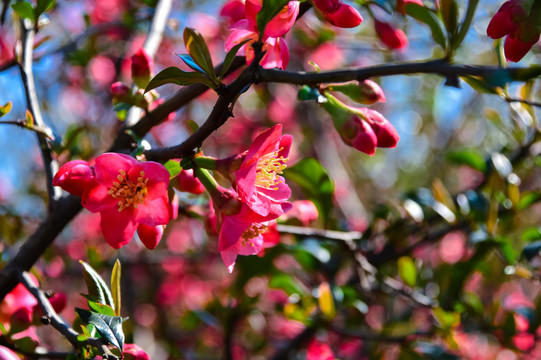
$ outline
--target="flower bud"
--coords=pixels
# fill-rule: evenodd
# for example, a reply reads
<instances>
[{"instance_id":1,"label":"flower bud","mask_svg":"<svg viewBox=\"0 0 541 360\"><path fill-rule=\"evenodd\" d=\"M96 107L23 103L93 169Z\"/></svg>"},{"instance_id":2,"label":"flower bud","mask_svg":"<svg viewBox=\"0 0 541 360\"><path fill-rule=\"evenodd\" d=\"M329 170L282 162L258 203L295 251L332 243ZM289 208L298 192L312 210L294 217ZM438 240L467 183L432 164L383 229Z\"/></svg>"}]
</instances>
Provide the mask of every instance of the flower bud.
<instances>
[{"instance_id":1,"label":"flower bud","mask_svg":"<svg viewBox=\"0 0 541 360\"><path fill-rule=\"evenodd\" d=\"M361 103L367 105L373 104L377 102L386 102L386 98L384 93L381 87L375 82L369 79L366 79L359 83L360 94L361 96Z\"/></svg>"},{"instance_id":2,"label":"flower bud","mask_svg":"<svg viewBox=\"0 0 541 360\"><path fill-rule=\"evenodd\" d=\"M377 114L372 117L373 122L370 125L376 135L377 139L377 147L394 148L397 144L399 140L399 136L396 130L389 121L376 111L371 110L371 112Z\"/></svg>"},{"instance_id":3,"label":"flower bud","mask_svg":"<svg viewBox=\"0 0 541 360\"><path fill-rule=\"evenodd\" d=\"M143 89L139 89L134 95L133 97L133 101L134 105L143 109L148 110L149 106L153 99L153 95L149 92L145 93Z\"/></svg>"},{"instance_id":4,"label":"flower bud","mask_svg":"<svg viewBox=\"0 0 541 360\"><path fill-rule=\"evenodd\" d=\"M32 307L21 307L14 312L11 317L10 322L11 327L10 330L11 333L15 333L20 332L27 329L32 323Z\"/></svg>"},{"instance_id":5,"label":"flower bud","mask_svg":"<svg viewBox=\"0 0 541 360\"><path fill-rule=\"evenodd\" d=\"M149 360L151 359L149 355L141 348L137 345L133 344L124 344L124 348L123 352L124 358L126 360Z\"/></svg>"},{"instance_id":6,"label":"flower bud","mask_svg":"<svg viewBox=\"0 0 541 360\"><path fill-rule=\"evenodd\" d=\"M175 179L177 180L173 184L176 189L183 192L188 192L197 195L201 194L205 191L204 187L198 179L194 177L193 173L193 169L186 170L182 170Z\"/></svg>"},{"instance_id":7,"label":"flower bud","mask_svg":"<svg viewBox=\"0 0 541 360\"><path fill-rule=\"evenodd\" d=\"M130 103L131 99L131 89L125 84L121 82L116 82L111 85L111 94L113 99L113 103L115 104L122 103Z\"/></svg>"},{"instance_id":8,"label":"flower bud","mask_svg":"<svg viewBox=\"0 0 541 360\"><path fill-rule=\"evenodd\" d=\"M364 20L360 14L355 8L339 1L334 12L324 13L325 19L335 26L343 28L352 28L357 26Z\"/></svg>"},{"instance_id":9,"label":"flower bud","mask_svg":"<svg viewBox=\"0 0 541 360\"><path fill-rule=\"evenodd\" d=\"M397 0L396 3L396 11L404 15L405 15L405 7L408 3L411 4L416 4L422 6L424 6L422 2L422 0Z\"/></svg>"},{"instance_id":10,"label":"flower bud","mask_svg":"<svg viewBox=\"0 0 541 360\"><path fill-rule=\"evenodd\" d=\"M142 47L132 56L132 62L131 66L132 78L133 82L140 88L144 89L147 85L150 80L153 66L153 60L146 52Z\"/></svg>"},{"instance_id":11,"label":"flower bud","mask_svg":"<svg viewBox=\"0 0 541 360\"><path fill-rule=\"evenodd\" d=\"M337 0L313 0L315 7L325 13L331 13L336 11L341 1Z\"/></svg>"},{"instance_id":12,"label":"flower bud","mask_svg":"<svg viewBox=\"0 0 541 360\"><path fill-rule=\"evenodd\" d=\"M375 19L375 28L376 34L383 44L384 44L391 49L399 49L404 48L408 46L408 40L406 34L400 29L395 28L388 23L384 22Z\"/></svg>"},{"instance_id":13,"label":"flower bud","mask_svg":"<svg viewBox=\"0 0 541 360\"><path fill-rule=\"evenodd\" d=\"M346 144L352 147L371 156L374 156L377 145L377 137L370 125L357 116L353 114L348 121L343 125L341 129L337 129L341 137Z\"/></svg>"},{"instance_id":14,"label":"flower bud","mask_svg":"<svg viewBox=\"0 0 541 360\"><path fill-rule=\"evenodd\" d=\"M508 35L505 40L504 46L504 50L505 56L508 61L517 62L521 60L535 44L539 39L539 33L532 41L525 42L518 39L511 35Z\"/></svg>"}]
</instances>

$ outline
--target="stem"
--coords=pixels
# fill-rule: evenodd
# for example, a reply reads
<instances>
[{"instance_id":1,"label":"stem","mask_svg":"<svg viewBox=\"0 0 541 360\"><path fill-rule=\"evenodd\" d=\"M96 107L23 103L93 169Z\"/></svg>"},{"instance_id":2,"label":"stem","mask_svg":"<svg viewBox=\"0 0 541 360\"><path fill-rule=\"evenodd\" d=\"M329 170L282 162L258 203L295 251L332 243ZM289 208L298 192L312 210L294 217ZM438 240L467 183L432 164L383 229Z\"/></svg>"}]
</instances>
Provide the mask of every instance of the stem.
<instances>
[{"instance_id":1,"label":"stem","mask_svg":"<svg viewBox=\"0 0 541 360\"><path fill-rule=\"evenodd\" d=\"M214 170L217 168L217 159L211 157L199 156L198 156L193 159L193 163L199 168L205 169Z\"/></svg>"}]
</instances>

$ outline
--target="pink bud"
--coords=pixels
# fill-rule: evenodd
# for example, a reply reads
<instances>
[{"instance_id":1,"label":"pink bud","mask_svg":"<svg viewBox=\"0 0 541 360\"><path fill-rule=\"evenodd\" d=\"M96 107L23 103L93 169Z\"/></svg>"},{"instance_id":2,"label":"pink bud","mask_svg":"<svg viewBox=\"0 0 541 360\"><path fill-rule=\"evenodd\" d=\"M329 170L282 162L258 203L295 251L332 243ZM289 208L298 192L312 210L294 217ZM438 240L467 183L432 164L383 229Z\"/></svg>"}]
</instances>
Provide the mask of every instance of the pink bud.
<instances>
[{"instance_id":1,"label":"pink bud","mask_svg":"<svg viewBox=\"0 0 541 360\"><path fill-rule=\"evenodd\" d=\"M313 0L314 4L318 9L324 13L332 13L336 11L341 1L337 0Z\"/></svg>"},{"instance_id":2,"label":"pink bud","mask_svg":"<svg viewBox=\"0 0 541 360\"><path fill-rule=\"evenodd\" d=\"M12 315L10 320L11 328L11 332L16 333L14 332L19 332L28 328L32 323L32 307L21 307L15 311Z\"/></svg>"},{"instance_id":3,"label":"pink bud","mask_svg":"<svg viewBox=\"0 0 541 360\"><path fill-rule=\"evenodd\" d=\"M380 122L371 124L371 126L375 133L377 138L377 147L393 148L396 146L399 140L399 136L396 130L389 121L385 120L384 122Z\"/></svg>"},{"instance_id":4,"label":"pink bud","mask_svg":"<svg viewBox=\"0 0 541 360\"><path fill-rule=\"evenodd\" d=\"M386 98L384 93L381 87L375 82L369 79L366 79L359 83L359 85L361 92L361 99L362 99L361 103L368 105L373 104L377 102L386 102Z\"/></svg>"},{"instance_id":5,"label":"pink bud","mask_svg":"<svg viewBox=\"0 0 541 360\"><path fill-rule=\"evenodd\" d=\"M151 359L149 355L141 348L137 345L133 344L124 344L124 348L123 352L124 358L126 360L149 360Z\"/></svg>"},{"instance_id":6,"label":"pink bud","mask_svg":"<svg viewBox=\"0 0 541 360\"><path fill-rule=\"evenodd\" d=\"M392 49L400 49L408 46L408 41L407 37L404 32L400 29L395 28L388 23L379 21L380 20L375 19L375 30L377 35L383 43L388 47Z\"/></svg>"},{"instance_id":7,"label":"pink bud","mask_svg":"<svg viewBox=\"0 0 541 360\"><path fill-rule=\"evenodd\" d=\"M538 33L533 41L524 42L516 38L511 35L508 35L505 40L504 47L504 52L507 60L509 61L516 62L520 61L539 39L540 35Z\"/></svg>"},{"instance_id":8,"label":"pink bud","mask_svg":"<svg viewBox=\"0 0 541 360\"><path fill-rule=\"evenodd\" d=\"M204 187L198 179L194 177L192 168L188 170L182 170L179 174L177 178L178 181L174 183L176 189L180 191L187 192L198 195L205 191Z\"/></svg>"},{"instance_id":9,"label":"pink bud","mask_svg":"<svg viewBox=\"0 0 541 360\"><path fill-rule=\"evenodd\" d=\"M153 60L146 52L142 47L132 56L132 64L131 66L132 78L135 84L140 88L145 88L150 80L153 66Z\"/></svg>"},{"instance_id":10,"label":"pink bud","mask_svg":"<svg viewBox=\"0 0 541 360\"><path fill-rule=\"evenodd\" d=\"M116 103L129 103L131 98L131 89L125 84L121 82L116 82L111 85L111 94L113 98L113 101L116 105Z\"/></svg>"},{"instance_id":11,"label":"pink bud","mask_svg":"<svg viewBox=\"0 0 541 360\"><path fill-rule=\"evenodd\" d=\"M372 156L374 156L377 145L377 137L371 126L367 123L359 118L358 116L354 115L345 123L339 131L344 142L358 150Z\"/></svg>"},{"instance_id":12,"label":"pink bud","mask_svg":"<svg viewBox=\"0 0 541 360\"><path fill-rule=\"evenodd\" d=\"M59 313L66 307L67 301L67 297L65 293L55 293L49 300L55 312Z\"/></svg>"},{"instance_id":13,"label":"pink bud","mask_svg":"<svg viewBox=\"0 0 541 360\"><path fill-rule=\"evenodd\" d=\"M353 7L349 5L339 2L337 6L335 11L331 13L324 13L325 18L333 25L343 28L352 28L358 26L363 20L363 19L359 12Z\"/></svg>"},{"instance_id":14,"label":"pink bud","mask_svg":"<svg viewBox=\"0 0 541 360\"><path fill-rule=\"evenodd\" d=\"M526 15L521 5L518 1L507 1L500 7L498 11L491 20L487 28L487 35L494 39L498 39L515 31L519 26L519 18Z\"/></svg>"}]
</instances>

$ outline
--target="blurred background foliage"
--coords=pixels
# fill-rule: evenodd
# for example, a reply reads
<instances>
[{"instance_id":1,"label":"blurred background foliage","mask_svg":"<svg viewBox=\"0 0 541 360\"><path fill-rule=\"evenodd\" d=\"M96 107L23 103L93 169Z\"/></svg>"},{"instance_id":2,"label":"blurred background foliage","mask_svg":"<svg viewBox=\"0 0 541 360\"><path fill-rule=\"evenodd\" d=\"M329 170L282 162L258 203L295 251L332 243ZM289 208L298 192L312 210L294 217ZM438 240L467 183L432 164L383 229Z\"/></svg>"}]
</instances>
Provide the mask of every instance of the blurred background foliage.
<instances>
[{"instance_id":1,"label":"blurred background foliage","mask_svg":"<svg viewBox=\"0 0 541 360\"><path fill-rule=\"evenodd\" d=\"M83 210L33 269L45 288L68 293L68 307L62 315L72 321L75 307L84 305L80 258L108 277L117 257L122 264L122 293L124 328L128 340L141 346L155 359L264 359L306 359L308 347L326 343L339 359L541 359L539 274L541 241L540 176L539 107L507 101L505 97L539 101L541 93L538 79L506 86L503 97L475 89L461 79L454 88L438 75L401 75L374 79L384 90L388 102L372 106L393 123L401 137L396 149L378 149L373 158L344 145L334 129L329 115L313 102L295 100L299 87L281 84L259 84L243 94L234 110L235 116L203 144L204 154L221 157L245 150L256 132L279 122L294 139L294 148L285 177L294 191L293 200L309 199L318 207L319 218L303 224L302 212L280 222L281 242L261 256L240 257L233 273L229 276L218 254L216 237L207 231L208 198L179 192L180 217L168 226L158 249L149 252L135 241L118 251L108 247L101 235L98 216ZM38 94L46 121L60 138L58 156L61 161L93 158L108 149L120 123L112 106L109 88L112 82L129 78L129 57L141 46L152 12L153 1L58 1L38 35L35 68ZM356 2L366 20L354 30L332 28L317 19L313 11L307 11L287 38L292 58L287 70L312 70L308 60L325 69L440 58L445 54L432 38L428 27L408 16L386 13L374 4L370 7L377 16L394 22L408 34L409 48L390 52L378 40L363 1ZM0 213L1 261L7 261L45 215L47 198L39 151L32 133L16 127L1 126L0 135ZM174 53L185 53L181 32L188 25L204 35L216 64L223 60L228 23L217 15L221 5L214 1L176 1L155 64L155 73L168 66L183 66ZM486 26L501 2L480 1L471 28L452 61L463 64L498 65L502 44L486 37ZM190 120L201 125L217 97L209 91L176 113L174 118L153 129L147 139L154 147L178 144L191 133ZM7 44L0 56L0 105L13 101L12 118L24 118L25 104L16 66L7 66L17 36L11 18L0 30L0 40ZM541 54L537 45L519 65L540 64ZM40 336L53 348L65 345L40 328ZM160 97L169 98L179 87L168 85L159 89ZM468 1L457 1L461 16ZM438 6L436 1L424 1L431 8Z\"/></svg>"}]
</instances>

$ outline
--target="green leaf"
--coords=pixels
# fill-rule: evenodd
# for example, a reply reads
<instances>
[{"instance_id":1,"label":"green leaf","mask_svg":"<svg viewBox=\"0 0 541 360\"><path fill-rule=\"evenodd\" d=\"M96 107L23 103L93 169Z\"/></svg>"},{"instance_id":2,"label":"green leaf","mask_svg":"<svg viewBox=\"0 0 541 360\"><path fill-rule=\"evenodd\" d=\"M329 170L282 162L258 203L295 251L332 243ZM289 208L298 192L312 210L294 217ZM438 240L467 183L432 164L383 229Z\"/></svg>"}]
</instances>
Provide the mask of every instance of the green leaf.
<instances>
[{"instance_id":1,"label":"green leaf","mask_svg":"<svg viewBox=\"0 0 541 360\"><path fill-rule=\"evenodd\" d=\"M262 36L263 38L264 31L268 23L288 4L289 0L263 0L261 10L258 12L256 20L257 26L259 33L259 39L261 42Z\"/></svg>"},{"instance_id":2,"label":"green leaf","mask_svg":"<svg viewBox=\"0 0 541 360\"><path fill-rule=\"evenodd\" d=\"M38 344L35 340L30 337L26 336L18 339L13 340L13 345L14 343L15 347L21 351L29 353L33 353L38 345Z\"/></svg>"},{"instance_id":3,"label":"green leaf","mask_svg":"<svg viewBox=\"0 0 541 360\"><path fill-rule=\"evenodd\" d=\"M440 5L440 10L442 15L443 21L447 30L450 34L454 34L456 32L457 24L458 10L458 6L456 0L441 0Z\"/></svg>"},{"instance_id":4,"label":"green leaf","mask_svg":"<svg viewBox=\"0 0 541 360\"><path fill-rule=\"evenodd\" d=\"M490 86L483 81L483 80L476 77L470 76L462 76L461 78L469 85L475 90L481 93L485 93L490 94L499 95L499 93L495 88Z\"/></svg>"},{"instance_id":5,"label":"green leaf","mask_svg":"<svg viewBox=\"0 0 541 360\"><path fill-rule=\"evenodd\" d=\"M289 295L295 294L306 295L306 292L292 276L288 274L283 273L279 273L272 276L269 283L269 288L277 289L281 289L285 291Z\"/></svg>"},{"instance_id":6,"label":"green leaf","mask_svg":"<svg viewBox=\"0 0 541 360\"><path fill-rule=\"evenodd\" d=\"M115 316L116 314L112 307L111 306L102 304L89 300L88 303L89 308L94 312L110 316Z\"/></svg>"},{"instance_id":7,"label":"green leaf","mask_svg":"<svg viewBox=\"0 0 541 360\"><path fill-rule=\"evenodd\" d=\"M34 126L34 118L32 114L29 110L26 110L25 119L26 117L26 124L25 122L26 127L31 128Z\"/></svg>"},{"instance_id":8,"label":"green leaf","mask_svg":"<svg viewBox=\"0 0 541 360\"><path fill-rule=\"evenodd\" d=\"M470 167L483 173L486 171L486 162L483 156L478 150L474 149L461 149L451 151L446 155L447 159L452 162L459 165L466 165Z\"/></svg>"},{"instance_id":9,"label":"green leaf","mask_svg":"<svg viewBox=\"0 0 541 360\"><path fill-rule=\"evenodd\" d=\"M188 52L197 65L213 80L217 82L216 76L214 72L214 69L210 53L203 37L197 30L187 27L184 31L183 35L185 46Z\"/></svg>"},{"instance_id":10,"label":"green leaf","mask_svg":"<svg viewBox=\"0 0 541 360\"><path fill-rule=\"evenodd\" d=\"M333 207L333 199L334 185L323 166L314 158L305 158L292 167L284 169L284 176L289 180L293 181L299 185L306 196L309 200L313 201L318 209L320 215L326 224L329 219L330 213Z\"/></svg>"},{"instance_id":11,"label":"green leaf","mask_svg":"<svg viewBox=\"0 0 541 360\"><path fill-rule=\"evenodd\" d=\"M55 3L55 0L37 0L37 4L35 10L34 9L35 18L37 19L43 13L50 10L54 7Z\"/></svg>"},{"instance_id":12,"label":"green leaf","mask_svg":"<svg viewBox=\"0 0 541 360\"><path fill-rule=\"evenodd\" d=\"M413 259L407 256L403 256L398 259L398 269L399 275L406 285L413 287L416 282L417 273L415 265Z\"/></svg>"},{"instance_id":13,"label":"green leaf","mask_svg":"<svg viewBox=\"0 0 541 360\"><path fill-rule=\"evenodd\" d=\"M12 103L10 102L9 102L4 105L5 106L0 106L0 117L1 117L7 114L11 111L12 107Z\"/></svg>"},{"instance_id":14,"label":"green leaf","mask_svg":"<svg viewBox=\"0 0 541 360\"><path fill-rule=\"evenodd\" d=\"M205 71L198 65L197 64L190 55L186 54L176 54L185 64L193 70L205 74Z\"/></svg>"},{"instance_id":15,"label":"green leaf","mask_svg":"<svg viewBox=\"0 0 541 360\"><path fill-rule=\"evenodd\" d=\"M180 165L179 161L173 160L168 160L164 165L170 174L170 179L172 179L178 175L181 171L182 169Z\"/></svg>"},{"instance_id":16,"label":"green leaf","mask_svg":"<svg viewBox=\"0 0 541 360\"><path fill-rule=\"evenodd\" d=\"M20 18L24 19L26 18L32 20L33 22L35 21L35 17L34 10L32 6L29 2L23 1L18 1L11 5L12 8L15 12Z\"/></svg>"},{"instance_id":17,"label":"green leaf","mask_svg":"<svg viewBox=\"0 0 541 360\"><path fill-rule=\"evenodd\" d=\"M236 55L240 48L248 42L251 40L247 39L235 45L226 55L224 59L222 69L220 73L220 79L222 79L231 65Z\"/></svg>"},{"instance_id":18,"label":"green leaf","mask_svg":"<svg viewBox=\"0 0 541 360\"><path fill-rule=\"evenodd\" d=\"M75 310L79 316L85 323L94 325L99 334L104 338L112 345L116 347L122 351L124 343L124 335L122 327L122 318L119 316L110 316L93 312L80 308L76 308Z\"/></svg>"},{"instance_id":19,"label":"green leaf","mask_svg":"<svg viewBox=\"0 0 541 360\"><path fill-rule=\"evenodd\" d=\"M83 267L83 273L87 286L90 295L96 302L111 306L114 310L114 302L111 294L106 284L99 274L88 264L82 261L80 261Z\"/></svg>"},{"instance_id":20,"label":"green leaf","mask_svg":"<svg viewBox=\"0 0 541 360\"><path fill-rule=\"evenodd\" d=\"M434 11L424 6L418 5L419 4L408 3L405 7L406 13L414 18L419 21L428 25L431 29L432 37L436 43L440 45L443 49L447 49L447 43L446 32L443 24Z\"/></svg>"},{"instance_id":21,"label":"green leaf","mask_svg":"<svg viewBox=\"0 0 541 360\"><path fill-rule=\"evenodd\" d=\"M202 83L206 85L211 88L214 88L215 86L205 75L197 72L186 72L176 67L170 67L163 70L151 79L151 80L145 89L145 93L153 89L166 84L176 84L182 86L191 85L197 83Z\"/></svg>"},{"instance_id":22,"label":"green leaf","mask_svg":"<svg viewBox=\"0 0 541 360\"><path fill-rule=\"evenodd\" d=\"M534 204L540 200L541 198L541 194L537 192L525 192L523 193L522 193L517 207L519 211L520 210L523 210Z\"/></svg>"},{"instance_id":23,"label":"green leaf","mask_svg":"<svg viewBox=\"0 0 541 360\"><path fill-rule=\"evenodd\" d=\"M444 310L440 307L431 310L440 327L444 329L449 329L449 328L458 326L460 323L460 314L453 312L448 312Z\"/></svg>"},{"instance_id":24,"label":"green leaf","mask_svg":"<svg viewBox=\"0 0 541 360\"><path fill-rule=\"evenodd\" d=\"M453 38L452 48L455 49L461 44L465 37L470 27L474 17L476 8L478 4L479 0L469 0L464 20L461 25L459 30L457 36Z\"/></svg>"}]
</instances>

